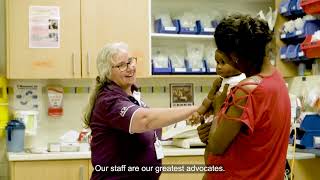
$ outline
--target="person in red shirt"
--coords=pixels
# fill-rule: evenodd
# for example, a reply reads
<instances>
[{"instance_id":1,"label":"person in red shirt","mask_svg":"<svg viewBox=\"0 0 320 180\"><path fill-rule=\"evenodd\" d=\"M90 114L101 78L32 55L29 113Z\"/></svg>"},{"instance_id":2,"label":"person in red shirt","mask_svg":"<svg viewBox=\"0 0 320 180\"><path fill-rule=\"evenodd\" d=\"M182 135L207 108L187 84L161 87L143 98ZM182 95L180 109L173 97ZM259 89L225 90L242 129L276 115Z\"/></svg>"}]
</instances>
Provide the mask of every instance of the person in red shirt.
<instances>
[{"instance_id":1,"label":"person in red shirt","mask_svg":"<svg viewBox=\"0 0 320 180\"><path fill-rule=\"evenodd\" d=\"M244 73L247 77L234 87L226 97L223 104L214 106L215 108L219 108L214 121L210 127L206 124L199 127L198 131L201 139L207 143L205 154L206 165L221 167L215 172L207 172L203 179L219 179L226 180L230 179L234 180L247 179L253 180L258 179L279 180L284 178L286 157L290 126L290 102L287 88L283 79L277 69L272 66L267 53L268 45L271 40L273 35L265 21L245 15L230 15L222 20L217 27L214 35L218 53L222 56L227 63ZM222 96L216 96L217 104Z\"/></svg>"}]
</instances>

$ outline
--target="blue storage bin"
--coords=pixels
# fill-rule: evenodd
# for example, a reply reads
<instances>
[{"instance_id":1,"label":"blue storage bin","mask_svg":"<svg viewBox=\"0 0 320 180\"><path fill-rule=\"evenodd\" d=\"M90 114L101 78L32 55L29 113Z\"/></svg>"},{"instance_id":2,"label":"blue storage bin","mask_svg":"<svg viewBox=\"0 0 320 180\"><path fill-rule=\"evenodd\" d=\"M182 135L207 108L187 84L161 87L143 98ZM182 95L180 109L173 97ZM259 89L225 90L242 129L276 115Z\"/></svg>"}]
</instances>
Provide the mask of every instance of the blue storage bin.
<instances>
[{"instance_id":1,"label":"blue storage bin","mask_svg":"<svg viewBox=\"0 0 320 180\"><path fill-rule=\"evenodd\" d=\"M177 21L179 26L179 30L178 33L181 34L197 34L197 28L196 23L194 23L194 27L185 27L181 26L181 24L180 20L176 19L172 21Z\"/></svg>"},{"instance_id":2,"label":"blue storage bin","mask_svg":"<svg viewBox=\"0 0 320 180\"><path fill-rule=\"evenodd\" d=\"M301 48L301 44L298 44L296 47L297 51L296 49L297 53L297 59L298 61L305 60L309 60L309 58L307 58Z\"/></svg>"},{"instance_id":3,"label":"blue storage bin","mask_svg":"<svg viewBox=\"0 0 320 180\"><path fill-rule=\"evenodd\" d=\"M187 73L190 74L205 74L206 72L206 65L204 60L202 60L202 68L192 68L188 60L185 60L187 69Z\"/></svg>"},{"instance_id":4,"label":"blue storage bin","mask_svg":"<svg viewBox=\"0 0 320 180\"><path fill-rule=\"evenodd\" d=\"M284 46L280 48L280 59L285 60L287 59L287 55L286 54L287 50L287 46Z\"/></svg>"},{"instance_id":5,"label":"blue storage bin","mask_svg":"<svg viewBox=\"0 0 320 180\"><path fill-rule=\"evenodd\" d=\"M290 2L292 1L288 0L283 0L280 4L280 8L279 10L281 15L286 16L290 16L292 15L290 9Z\"/></svg>"},{"instance_id":6,"label":"blue storage bin","mask_svg":"<svg viewBox=\"0 0 320 180\"><path fill-rule=\"evenodd\" d=\"M297 45L288 45L287 48L286 55L287 59L295 59L297 57L296 46Z\"/></svg>"},{"instance_id":7,"label":"blue storage bin","mask_svg":"<svg viewBox=\"0 0 320 180\"><path fill-rule=\"evenodd\" d=\"M154 62L152 59L152 74L157 75L162 75L171 74L172 70L171 66L171 62L172 61L168 60L168 67L166 68L158 68L154 67Z\"/></svg>"},{"instance_id":8,"label":"blue storage bin","mask_svg":"<svg viewBox=\"0 0 320 180\"><path fill-rule=\"evenodd\" d=\"M300 143L302 145L306 148L309 149L314 148L314 136L320 136L320 130L316 130L314 131L306 131L303 136Z\"/></svg>"},{"instance_id":9,"label":"blue storage bin","mask_svg":"<svg viewBox=\"0 0 320 180\"><path fill-rule=\"evenodd\" d=\"M187 70L186 61L184 61L184 67L182 68L178 67L180 68L174 67L173 66L171 62L172 75L173 74L187 74Z\"/></svg>"},{"instance_id":10,"label":"blue storage bin","mask_svg":"<svg viewBox=\"0 0 320 180\"><path fill-rule=\"evenodd\" d=\"M299 43L303 42L305 38L307 35L311 35L315 33L316 31L320 30L320 21L318 20L309 20L311 21L306 21L302 30L298 30L294 32L285 34L281 34L281 40L285 41L287 43Z\"/></svg>"},{"instance_id":11,"label":"blue storage bin","mask_svg":"<svg viewBox=\"0 0 320 180\"><path fill-rule=\"evenodd\" d=\"M302 7L301 6L301 0L292 0L292 4L290 8L291 14L295 16L301 16L305 15L305 13Z\"/></svg>"},{"instance_id":12,"label":"blue storage bin","mask_svg":"<svg viewBox=\"0 0 320 180\"><path fill-rule=\"evenodd\" d=\"M208 35L213 35L215 30L215 28L213 27L208 28L204 28L200 20L197 20L196 22L197 30L197 34Z\"/></svg>"},{"instance_id":13,"label":"blue storage bin","mask_svg":"<svg viewBox=\"0 0 320 180\"><path fill-rule=\"evenodd\" d=\"M314 146L313 136L320 136L320 116L316 114L311 114L313 115L306 115L302 122L301 121L300 129L304 130L305 132L302 138L300 144L306 147L307 148L313 148Z\"/></svg>"},{"instance_id":14,"label":"blue storage bin","mask_svg":"<svg viewBox=\"0 0 320 180\"><path fill-rule=\"evenodd\" d=\"M293 45L285 46L281 47L280 52L280 59L284 60L285 61L299 61L308 60L310 59L306 57L304 53L301 49L301 44L296 44L298 45Z\"/></svg>"},{"instance_id":15,"label":"blue storage bin","mask_svg":"<svg viewBox=\"0 0 320 180\"><path fill-rule=\"evenodd\" d=\"M320 115L316 114L308 114L310 115L306 115L300 125L300 128L306 131L313 130L319 130L320 132Z\"/></svg>"},{"instance_id":16,"label":"blue storage bin","mask_svg":"<svg viewBox=\"0 0 320 180\"><path fill-rule=\"evenodd\" d=\"M216 68L211 67L210 68L206 59L204 59L204 61L206 69L206 74L216 74Z\"/></svg>"},{"instance_id":17,"label":"blue storage bin","mask_svg":"<svg viewBox=\"0 0 320 180\"><path fill-rule=\"evenodd\" d=\"M179 32L179 22L177 20L173 20L172 23L173 23L173 27L164 27L164 26L161 19L156 19L154 23L155 27L155 31L158 33L176 34Z\"/></svg>"}]
</instances>

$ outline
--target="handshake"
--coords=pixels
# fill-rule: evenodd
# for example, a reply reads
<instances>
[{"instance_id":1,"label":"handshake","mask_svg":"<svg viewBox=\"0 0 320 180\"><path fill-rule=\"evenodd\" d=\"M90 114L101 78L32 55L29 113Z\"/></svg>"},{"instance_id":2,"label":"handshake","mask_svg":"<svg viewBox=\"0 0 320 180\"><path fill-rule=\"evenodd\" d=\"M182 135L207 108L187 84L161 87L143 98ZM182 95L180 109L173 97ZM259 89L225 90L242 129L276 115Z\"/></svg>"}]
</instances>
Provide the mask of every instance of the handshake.
<instances>
[{"instance_id":1,"label":"handshake","mask_svg":"<svg viewBox=\"0 0 320 180\"><path fill-rule=\"evenodd\" d=\"M212 115L215 117L220 110L224 102L227 95L228 91L229 84L225 84L221 93L217 90L219 90L221 86L222 80L221 78L216 78L213 83L211 88L207 96L203 101L201 105L197 110L197 111L193 113L187 121L188 124L195 125L201 123L201 125L197 128L198 132L200 138L203 143L207 144L209 132L212 124L212 122L205 123L205 118L206 118Z\"/></svg>"}]
</instances>

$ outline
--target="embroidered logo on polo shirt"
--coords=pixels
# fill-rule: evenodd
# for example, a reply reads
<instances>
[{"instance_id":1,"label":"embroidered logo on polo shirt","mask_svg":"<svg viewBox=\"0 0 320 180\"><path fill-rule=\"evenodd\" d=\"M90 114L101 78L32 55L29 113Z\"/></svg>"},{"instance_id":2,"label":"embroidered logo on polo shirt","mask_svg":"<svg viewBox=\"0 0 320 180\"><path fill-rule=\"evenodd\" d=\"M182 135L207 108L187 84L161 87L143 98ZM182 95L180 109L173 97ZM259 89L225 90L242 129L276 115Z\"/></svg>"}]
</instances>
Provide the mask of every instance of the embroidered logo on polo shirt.
<instances>
[{"instance_id":1,"label":"embroidered logo on polo shirt","mask_svg":"<svg viewBox=\"0 0 320 180\"><path fill-rule=\"evenodd\" d=\"M120 116L123 117L124 117L126 113L128 110L129 109L134 106L136 105L132 105L128 107L123 107L120 112Z\"/></svg>"}]
</instances>

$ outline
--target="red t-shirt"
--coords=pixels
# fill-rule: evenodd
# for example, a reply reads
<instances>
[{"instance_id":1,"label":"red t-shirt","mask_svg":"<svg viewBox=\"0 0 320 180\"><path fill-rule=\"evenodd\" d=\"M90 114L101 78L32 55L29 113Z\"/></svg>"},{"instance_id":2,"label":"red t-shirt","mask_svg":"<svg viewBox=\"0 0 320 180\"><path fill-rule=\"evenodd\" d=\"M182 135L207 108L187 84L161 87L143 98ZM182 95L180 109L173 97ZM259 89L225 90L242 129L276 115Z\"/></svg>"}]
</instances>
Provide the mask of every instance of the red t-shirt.
<instances>
[{"instance_id":1,"label":"red t-shirt","mask_svg":"<svg viewBox=\"0 0 320 180\"><path fill-rule=\"evenodd\" d=\"M243 108L243 113L240 118L236 118L224 117L226 118L240 121L244 124L240 131L223 155L213 155L209 153L208 158L208 164L217 166L222 165L225 171L221 172L212 172L207 174L208 179L220 179L224 180L233 179L248 179L253 180L257 179L284 180L285 163L288 144L290 125L290 102L287 88L283 79L278 71L274 70L273 74L269 76L264 76L260 83L258 83L255 89L247 93L247 102ZM229 100L234 97L235 91L243 89L242 86L249 83L239 83L229 94L220 112L220 115L225 113L226 109L236 100Z\"/></svg>"}]
</instances>

